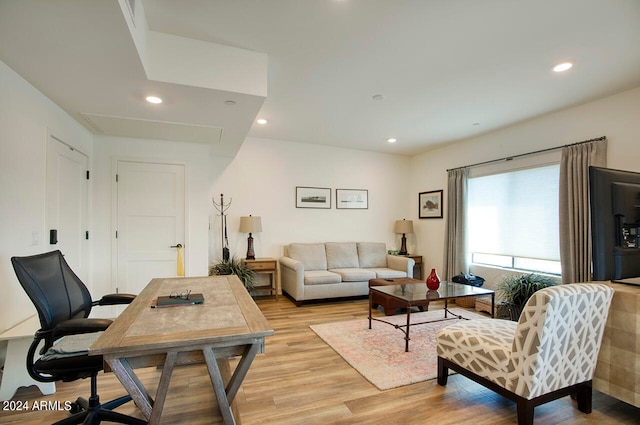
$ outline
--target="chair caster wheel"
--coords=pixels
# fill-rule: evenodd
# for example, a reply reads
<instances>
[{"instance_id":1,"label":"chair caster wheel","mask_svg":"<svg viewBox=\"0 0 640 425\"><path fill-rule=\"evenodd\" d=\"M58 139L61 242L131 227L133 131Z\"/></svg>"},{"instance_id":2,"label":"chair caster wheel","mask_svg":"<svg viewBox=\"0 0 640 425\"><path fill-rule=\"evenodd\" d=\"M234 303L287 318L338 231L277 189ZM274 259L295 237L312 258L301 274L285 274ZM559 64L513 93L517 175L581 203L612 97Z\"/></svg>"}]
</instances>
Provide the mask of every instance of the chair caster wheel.
<instances>
[{"instance_id":1,"label":"chair caster wheel","mask_svg":"<svg viewBox=\"0 0 640 425\"><path fill-rule=\"evenodd\" d=\"M74 402L70 404L69 414L76 414L81 412L85 409L79 403L75 402Z\"/></svg>"}]
</instances>

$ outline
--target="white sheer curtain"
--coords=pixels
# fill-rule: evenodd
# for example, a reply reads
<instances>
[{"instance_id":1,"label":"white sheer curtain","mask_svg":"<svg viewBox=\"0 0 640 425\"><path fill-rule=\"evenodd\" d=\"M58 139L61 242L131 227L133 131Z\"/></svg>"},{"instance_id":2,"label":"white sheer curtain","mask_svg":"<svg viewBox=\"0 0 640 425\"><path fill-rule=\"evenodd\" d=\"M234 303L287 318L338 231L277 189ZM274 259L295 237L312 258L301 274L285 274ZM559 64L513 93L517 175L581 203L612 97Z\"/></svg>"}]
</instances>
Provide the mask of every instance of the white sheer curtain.
<instances>
[{"instance_id":1,"label":"white sheer curtain","mask_svg":"<svg viewBox=\"0 0 640 425\"><path fill-rule=\"evenodd\" d=\"M588 170L589 166L606 166L607 139L597 140L563 147L560 171L559 201L559 210L560 256L562 267L562 283L585 282L591 280L591 243L589 201Z\"/></svg>"},{"instance_id":2,"label":"white sheer curtain","mask_svg":"<svg viewBox=\"0 0 640 425\"><path fill-rule=\"evenodd\" d=\"M459 273L468 271L468 267L466 255L466 239L465 230L466 224L465 201L467 193L468 167L448 170L447 200L446 221L444 267L443 279L449 280L454 276Z\"/></svg>"}]
</instances>

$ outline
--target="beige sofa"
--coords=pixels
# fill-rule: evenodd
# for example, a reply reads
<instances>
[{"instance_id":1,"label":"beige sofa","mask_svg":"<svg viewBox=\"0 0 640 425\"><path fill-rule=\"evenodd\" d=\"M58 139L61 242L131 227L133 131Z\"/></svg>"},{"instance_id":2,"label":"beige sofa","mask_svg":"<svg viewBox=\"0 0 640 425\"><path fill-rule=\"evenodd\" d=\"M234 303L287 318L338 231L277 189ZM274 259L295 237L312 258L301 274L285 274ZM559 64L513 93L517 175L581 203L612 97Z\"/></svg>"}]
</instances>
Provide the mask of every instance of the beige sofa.
<instances>
[{"instance_id":1,"label":"beige sofa","mask_svg":"<svg viewBox=\"0 0 640 425\"><path fill-rule=\"evenodd\" d=\"M413 277L414 260L407 257L388 255L385 243L363 242L326 242L324 243L293 243L284 247L284 256L279 259L282 291L291 296L298 306L308 300L361 296L368 295L368 280L377 278Z\"/></svg>"}]
</instances>

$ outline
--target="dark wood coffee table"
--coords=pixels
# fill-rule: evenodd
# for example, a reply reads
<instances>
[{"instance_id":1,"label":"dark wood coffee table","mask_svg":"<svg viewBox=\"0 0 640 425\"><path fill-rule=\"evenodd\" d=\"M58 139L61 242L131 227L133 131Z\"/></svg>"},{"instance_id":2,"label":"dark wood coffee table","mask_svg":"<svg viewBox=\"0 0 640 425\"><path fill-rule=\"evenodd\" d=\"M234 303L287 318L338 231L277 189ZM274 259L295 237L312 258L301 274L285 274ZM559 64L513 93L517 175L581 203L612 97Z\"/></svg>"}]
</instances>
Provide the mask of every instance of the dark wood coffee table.
<instances>
[{"instance_id":1,"label":"dark wood coffee table","mask_svg":"<svg viewBox=\"0 0 640 425\"><path fill-rule=\"evenodd\" d=\"M374 279L369 282L369 329L371 329L373 320L389 324L402 331L405 335L405 351L409 352L410 327L422 324L454 319L465 319L460 315L456 315L448 309L448 300L462 297L491 295L492 311L491 318L495 316L495 291L457 283L444 281L440 283L440 288L436 291L428 290L424 283L415 279L409 279L405 281L398 279L387 280L383 279ZM411 324L411 309L415 306L428 308L428 304L433 301L445 301L444 318ZM386 306L400 308L406 308L406 325L399 325L377 318L372 317L372 312L376 304L385 307L385 314L388 315Z\"/></svg>"},{"instance_id":2,"label":"dark wood coffee table","mask_svg":"<svg viewBox=\"0 0 640 425\"><path fill-rule=\"evenodd\" d=\"M375 309L379 306L383 307L385 315L388 316L393 315L397 309L406 308L406 302L379 291L371 292L369 294L371 307ZM390 279L379 278L369 280L369 288L379 286L404 285L423 285L425 291L427 290L425 282L419 279L407 278L396 278ZM427 311L430 299L426 299L417 302L411 305L418 307L420 311Z\"/></svg>"}]
</instances>

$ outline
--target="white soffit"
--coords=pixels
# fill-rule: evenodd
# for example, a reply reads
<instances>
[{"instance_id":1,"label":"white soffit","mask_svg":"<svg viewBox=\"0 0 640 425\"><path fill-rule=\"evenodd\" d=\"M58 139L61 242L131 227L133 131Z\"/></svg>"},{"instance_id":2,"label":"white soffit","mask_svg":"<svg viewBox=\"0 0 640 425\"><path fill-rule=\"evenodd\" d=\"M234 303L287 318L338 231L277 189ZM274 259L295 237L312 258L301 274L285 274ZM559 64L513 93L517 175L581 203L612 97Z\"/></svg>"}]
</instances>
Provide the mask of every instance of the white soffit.
<instances>
[{"instance_id":1,"label":"white soffit","mask_svg":"<svg viewBox=\"0 0 640 425\"><path fill-rule=\"evenodd\" d=\"M157 121L110 116L87 113L79 114L98 132L105 135L120 137L143 138L174 141L179 140L187 142L210 144L219 144L221 140L223 129L218 127L202 126L168 122Z\"/></svg>"},{"instance_id":2,"label":"white soffit","mask_svg":"<svg viewBox=\"0 0 640 425\"><path fill-rule=\"evenodd\" d=\"M135 13L131 13L130 3L121 1L121 8L148 79L154 81L192 86L236 93L267 97L267 55L262 53L149 30L142 5L139 0L135 1Z\"/></svg>"},{"instance_id":3,"label":"white soffit","mask_svg":"<svg viewBox=\"0 0 640 425\"><path fill-rule=\"evenodd\" d=\"M266 97L267 91L267 55L250 51L157 32L149 31L147 35L147 52L144 66L147 76L150 80L194 86L230 92Z\"/></svg>"}]
</instances>

